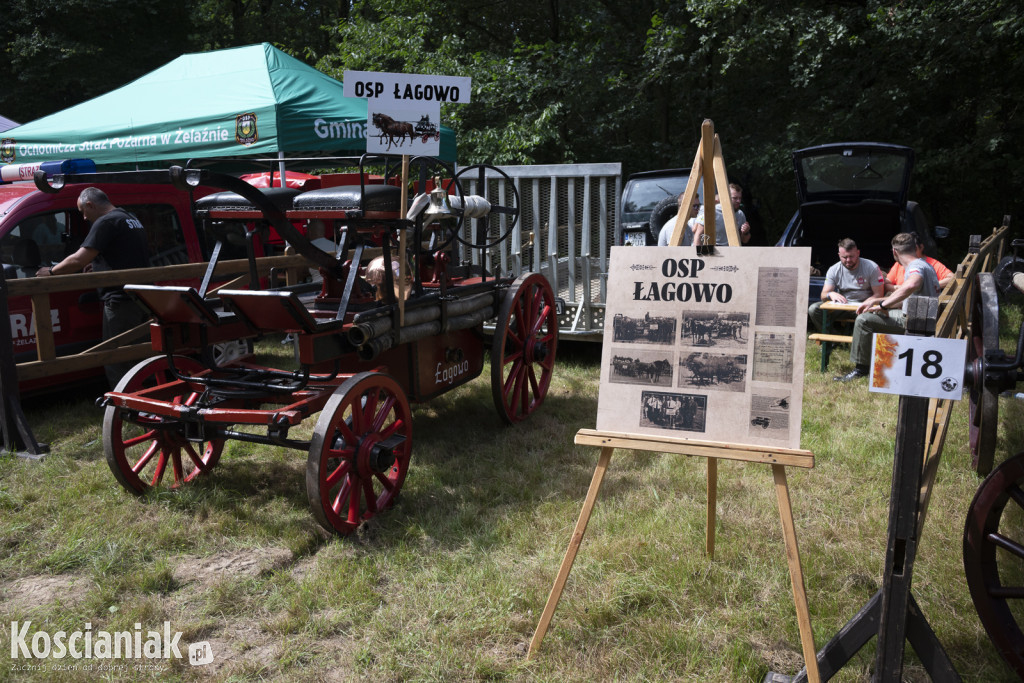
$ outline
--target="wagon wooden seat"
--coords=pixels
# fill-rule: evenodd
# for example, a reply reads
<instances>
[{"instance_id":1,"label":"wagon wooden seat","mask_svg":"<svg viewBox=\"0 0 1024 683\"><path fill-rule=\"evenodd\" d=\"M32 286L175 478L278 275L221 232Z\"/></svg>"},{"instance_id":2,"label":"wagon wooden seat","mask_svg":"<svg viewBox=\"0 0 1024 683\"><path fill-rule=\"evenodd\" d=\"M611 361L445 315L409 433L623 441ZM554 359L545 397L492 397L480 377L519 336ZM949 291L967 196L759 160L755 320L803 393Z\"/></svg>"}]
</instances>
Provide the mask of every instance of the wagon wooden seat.
<instances>
[{"instance_id":1,"label":"wagon wooden seat","mask_svg":"<svg viewBox=\"0 0 1024 683\"><path fill-rule=\"evenodd\" d=\"M293 291L225 290L218 290L218 295L230 309L256 329L265 332L299 332L309 334L342 330L345 321L332 318L319 318L311 314L299 296Z\"/></svg>"},{"instance_id":2,"label":"wagon wooden seat","mask_svg":"<svg viewBox=\"0 0 1024 683\"><path fill-rule=\"evenodd\" d=\"M199 295L195 288L184 286L164 286L128 284L123 289L134 297L159 323L195 324L200 325L219 326L241 321L234 313L217 307Z\"/></svg>"},{"instance_id":3,"label":"wagon wooden seat","mask_svg":"<svg viewBox=\"0 0 1024 683\"><path fill-rule=\"evenodd\" d=\"M251 338L257 336L258 332L242 318L199 295L195 288L183 286L162 286L130 284L124 288L159 324L151 328L151 339L154 351L180 353L189 349L200 350L212 344Z\"/></svg>"}]
</instances>

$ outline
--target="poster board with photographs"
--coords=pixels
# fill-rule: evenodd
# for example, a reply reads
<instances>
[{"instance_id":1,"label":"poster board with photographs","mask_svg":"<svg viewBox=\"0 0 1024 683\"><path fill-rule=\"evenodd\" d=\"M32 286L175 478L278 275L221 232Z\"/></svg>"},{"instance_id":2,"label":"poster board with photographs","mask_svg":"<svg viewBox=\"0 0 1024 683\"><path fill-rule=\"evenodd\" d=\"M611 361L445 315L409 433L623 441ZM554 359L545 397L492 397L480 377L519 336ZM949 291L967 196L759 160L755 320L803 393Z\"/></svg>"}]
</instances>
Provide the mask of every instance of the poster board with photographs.
<instances>
[{"instance_id":1,"label":"poster board with photographs","mask_svg":"<svg viewBox=\"0 0 1024 683\"><path fill-rule=\"evenodd\" d=\"M694 247L635 248L618 246L611 250L597 422L598 431L664 435L673 438L799 448L802 404L810 255L809 248L718 247L712 255L699 255Z\"/></svg>"}]
</instances>

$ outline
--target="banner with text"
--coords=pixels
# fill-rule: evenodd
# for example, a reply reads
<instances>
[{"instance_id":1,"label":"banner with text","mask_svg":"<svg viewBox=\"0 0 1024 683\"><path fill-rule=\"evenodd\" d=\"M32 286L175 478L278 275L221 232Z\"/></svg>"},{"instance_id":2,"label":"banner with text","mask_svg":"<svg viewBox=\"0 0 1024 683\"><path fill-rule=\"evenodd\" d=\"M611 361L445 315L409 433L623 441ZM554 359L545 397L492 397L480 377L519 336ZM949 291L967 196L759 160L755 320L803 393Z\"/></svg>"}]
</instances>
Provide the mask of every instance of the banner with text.
<instances>
[{"instance_id":1,"label":"banner with text","mask_svg":"<svg viewBox=\"0 0 1024 683\"><path fill-rule=\"evenodd\" d=\"M597 424L597 430L661 435L679 438L799 448L810 257L809 248L718 247L711 256L698 256L694 247L643 249L616 247L611 250Z\"/></svg>"}]
</instances>

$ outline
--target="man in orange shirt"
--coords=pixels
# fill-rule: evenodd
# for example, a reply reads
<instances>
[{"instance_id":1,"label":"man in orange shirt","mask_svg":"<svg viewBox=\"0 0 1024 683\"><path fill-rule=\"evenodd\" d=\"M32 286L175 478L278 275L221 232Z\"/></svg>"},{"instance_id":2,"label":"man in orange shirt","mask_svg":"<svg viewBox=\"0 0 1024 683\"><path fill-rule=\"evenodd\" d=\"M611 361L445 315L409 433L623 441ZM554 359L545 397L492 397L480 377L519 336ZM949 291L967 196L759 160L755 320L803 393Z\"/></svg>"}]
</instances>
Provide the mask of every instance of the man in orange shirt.
<instances>
[{"instance_id":1,"label":"man in orange shirt","mask_svg":"<svg viewBox=\"0 0 1024 683\"><path fill-rule=\"evenodd\" d=\"M940 292L954 278L955 274L937 260L933 258L923 255L924 245L921 239L916 232L912 232L916 242L917 258L923 258L934 270L938 278ZM898 259L886 275L885 290L886 293L890 293L903 284L904 278L904 269Z\"/></svg>"}]
</instances>

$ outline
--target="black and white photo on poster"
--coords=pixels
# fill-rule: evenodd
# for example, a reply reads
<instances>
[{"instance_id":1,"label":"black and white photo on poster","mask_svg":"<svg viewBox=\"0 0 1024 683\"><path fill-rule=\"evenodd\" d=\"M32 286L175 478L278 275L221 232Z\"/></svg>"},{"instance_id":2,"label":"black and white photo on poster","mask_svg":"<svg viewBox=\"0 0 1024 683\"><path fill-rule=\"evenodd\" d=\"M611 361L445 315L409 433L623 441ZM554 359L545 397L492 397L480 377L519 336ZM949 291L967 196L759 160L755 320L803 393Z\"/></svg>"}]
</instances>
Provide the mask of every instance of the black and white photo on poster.
<instances>
[{"instance_id":1,"label":"black and white photo on poster","mask_svg":"<svg viewBox=\"0 0 1024 683\"><path fill-rule=\"evenodd\" d=\"M680 338L681 344L702 347L729 348L746 348L749 340L749 330L750 314L746 312L711 312L704 310L684 309L681 313Z\"/></svg>"},{"instance_id":2,"label":"black and white photo on poster","mask_svg":"<svg viewBox=\"0 0 1024 683\"><path fill-rule=\"evenodd\" d=\"M751 398L751 407L748 431L751 435L771 439L787 440L789 435L791 397L788 393L780 394L760 394L755 392Z\"/></svg>"},{"instance_id":3,"label":"black and white photo on poster","mask_svg":"<svg viewBox=\"0 0 1024 683\"><path fill-rule=\"evenodd\" d=\"M757 286L757 301L755 325L760 326L785 327L795 327L798 320L803 320L806 315L805 311L798 311L793 308L791 299L797 288L800 273L797 267L762 267L758 269Z\"/></svg>"},{"instance_id":4,"label":"black and white photo on poster","mask_svg":"<svg viewBox=\"0 0 1024 683\"><path fill-rule=\"evenodd\" d=\"M674 354L669 349L650 349L631 347L618 347L613 350L609 377L611 382L616 383L670 387L672 383L672 361Z\"/></svg>"},{"instance_id":5,"label":"black and white photo on poster","mask_svg":"<svg viewBox=\"0 0 1024 683\"><path fill-rule=\"evenodd\" d=\"M795 359L795 334L788 332L755 332L753 356L753 380L759 382L788 383L792 381Z\"/></svg>"},{"instance_id":6,"label":"black and white photo on poster","mask_svg":"<svg viewBox=\"0 0 1024 683\"><path fill-rule=\"evenodd\" d=\"M616 314L612 320L613 342L627 343L673 345L677 321L675 317L662 315L652 316L649 311L642 315L634 316L622 314Z\"/></svg>"},{"instance_id":7,"label":"black and white photo on poster","mask_svg":"<svg viewBox=\"0 0 1024 683\"><path fill-rule=\"evenodd\" d=\"M692 394L681 394L669 392L643 391L640 397L640 427L651 427L668 430L704 433L706 428L707 408L707 396Z\"/></svg>"},{"instance_id":8,"label":"black and white photo on poster","mask_svg":"<svg viewBox=\"0 0 1024 683\"><path fill-rule=\"evenodd\" d=\"M695 351L684 351L680 355L677 386L709 391L721 391L744 392L746 388L747 366L747 354L730 354Z\"/></svg>"}]
</instances>

